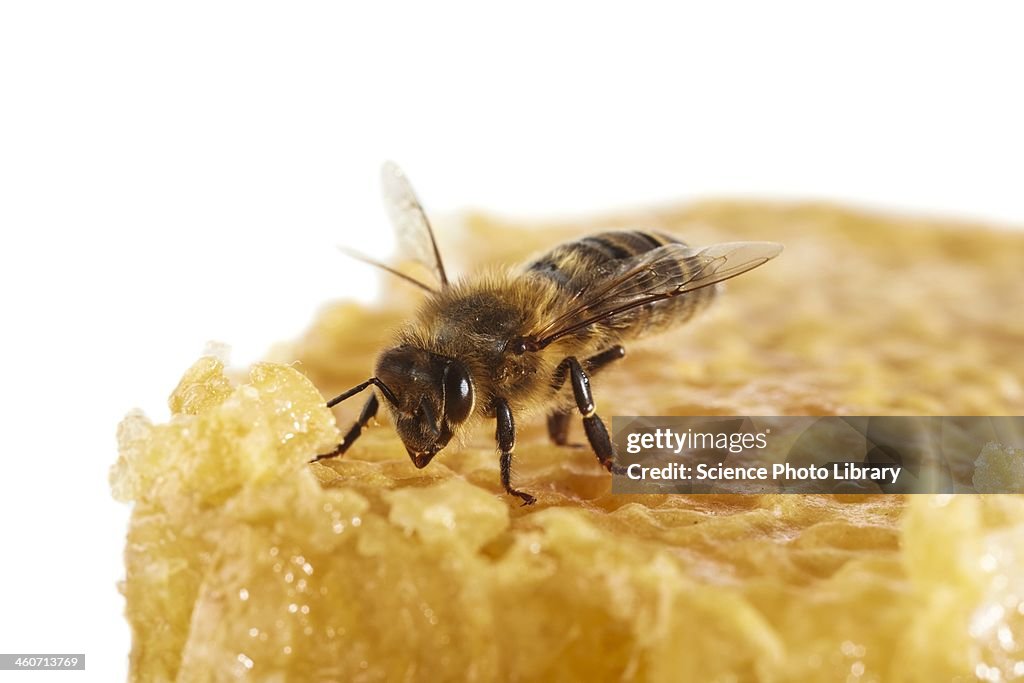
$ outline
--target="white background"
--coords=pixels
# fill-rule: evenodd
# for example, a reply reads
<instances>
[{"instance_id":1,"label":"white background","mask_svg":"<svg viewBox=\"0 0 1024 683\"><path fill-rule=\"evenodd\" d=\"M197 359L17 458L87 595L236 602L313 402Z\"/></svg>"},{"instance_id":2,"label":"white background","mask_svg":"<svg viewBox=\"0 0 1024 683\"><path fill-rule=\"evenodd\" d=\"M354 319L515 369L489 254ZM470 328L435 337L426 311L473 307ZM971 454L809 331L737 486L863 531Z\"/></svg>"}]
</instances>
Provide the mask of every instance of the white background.
<instances>
[{"instance_id":1,"label":"white background","mask_svg":"<svg viewBox=\"0 0 1024 683\"><path fill-rule=\"evenodd\" d=\"M1023 225L1024 11L1019 3L908 4L718 3L669 10L631 3L629 11L549 3L415 7L380 2L358 14L335 3L56 3L7 1L0 5L0 208L3 320L0 386L3 432L0 652L87 652L89 681L123 680L130 640L116 589L128 509L110 499L106 471L115 458L114 427L127 410L138 405L157 421L167 418L166 396L209 339L229 343L239 364L257 359L273 342L299 334L323 301L369 294L374 275L357 269L359 280L341 278L341 242L386 259L390 245L377 190L378 165L390 157L402 163L431 211L447 214L469 205L522 216L594 212L627 205L725 195L833 199L908 212L950 215ZM3 680L85 680L80 673L2 675Z\"/></svg>"}]
</instances>

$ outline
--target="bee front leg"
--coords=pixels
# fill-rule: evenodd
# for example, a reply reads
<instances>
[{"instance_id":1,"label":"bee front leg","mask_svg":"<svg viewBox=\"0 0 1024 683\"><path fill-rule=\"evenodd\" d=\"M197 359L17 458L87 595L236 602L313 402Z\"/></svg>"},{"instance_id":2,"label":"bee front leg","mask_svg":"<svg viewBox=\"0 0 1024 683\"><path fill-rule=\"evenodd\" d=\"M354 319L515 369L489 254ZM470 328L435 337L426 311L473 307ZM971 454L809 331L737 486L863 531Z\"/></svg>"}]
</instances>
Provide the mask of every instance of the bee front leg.
<instances>
[{"instance_id":1,"label":"bee front leg","mask_svg":"<svg viewBox=\"0 0 1024 683\"><path fill-rule=\"evenodd\" d=\"M511 469L512 457L515 445L515 428L513 416L506 399L495 399L496 426L496 439L500 455L500 469L501 481L506 492L523 500L523 505L529 505L535 502L536 498L529 494L512 488L511 483Z\"/></svg>"},{"instance_id":2,"label":"bee front leg","mask_svg":"<svg viewBox=\"0 0 1024 683\"><path fill-rule=\"evenodd\" d=\"M375 417L379 406L378 400L375 394L371 393L370 397L365 404L357 420L334 450L328 453L319 455L309 462L314 462L339 456L344 454L361 433L363 428Z\"/></svg>"},{"instance_id":3,"label":"bee front leg","mask_svg":"<svg viewBox=\"0 0 1024 683\"><path fill-rule=\"evenodd\" d=\"M548 433L550 438L556 445L565 446L568 442L568 431L572 412L565 410L554 410L547 418ZM592 376L615 360L619 360L625 356L625 350L623 346L617 345L585 360L583 365L588 373ZM562 387L569 369L567 361L563 361L558 367L555 374L553 384L556 391Z\"/></svg>"},{"instance_id":4,"label":"bee front leg","mask_svg":"<svg viewBox=\"0 0 1024 683\"><path fill-rule=\"evenodd\" d=\"M611 472L618 472L619 468L614 462L614 448L604 423L596 413L596 405L590 389L590 379L579 362L573 355L565 359L559 366L560 371L564 366L568 371L577 407L583 417L583 425L589 442L601 464Z\"/></svg>"}]
</instances>

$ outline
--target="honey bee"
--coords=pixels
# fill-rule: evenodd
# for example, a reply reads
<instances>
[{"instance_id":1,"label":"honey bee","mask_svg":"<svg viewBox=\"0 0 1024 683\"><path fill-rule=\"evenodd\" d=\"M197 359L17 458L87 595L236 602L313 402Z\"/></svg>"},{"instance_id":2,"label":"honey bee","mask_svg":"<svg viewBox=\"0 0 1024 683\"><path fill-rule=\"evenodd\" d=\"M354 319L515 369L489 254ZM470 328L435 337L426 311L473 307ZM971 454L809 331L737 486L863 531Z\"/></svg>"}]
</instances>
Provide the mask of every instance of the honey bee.
<instances>
[{"instance_id":1,"label":"honey bee","mask_svg":"<svg viewBox=\"0 0 1024 683\"><path fill-rule=\"evenodd\" d=\"M394 164L386 164L382 175L385 203L403 248L433 275L431 284L359 255L352 254L427 291L427 296L413 319L396 331L392 345L378 356L373 377L328 401L330 408L372 386L373 390L355 423L333 451L318 456L313 462L343 455L377 413L381 396L415 467L422 468L480 418L494 419L503 490L530 505L535 497L512 486L512 462L516 441L515 417L546 410L550 439L565 446L572 412L579 411L587 439L602 466L615 472L613 444L596 408L590 377L626 354L622 343L673 327L693 317L715 298L718 283L760 266L780 253L781 245L769 242L734 242L693 249L669 234L640 230L605 232L568 242L517 269L494 270L449 281L429 220L404 174Z\"/></svg>"}]
</instances>

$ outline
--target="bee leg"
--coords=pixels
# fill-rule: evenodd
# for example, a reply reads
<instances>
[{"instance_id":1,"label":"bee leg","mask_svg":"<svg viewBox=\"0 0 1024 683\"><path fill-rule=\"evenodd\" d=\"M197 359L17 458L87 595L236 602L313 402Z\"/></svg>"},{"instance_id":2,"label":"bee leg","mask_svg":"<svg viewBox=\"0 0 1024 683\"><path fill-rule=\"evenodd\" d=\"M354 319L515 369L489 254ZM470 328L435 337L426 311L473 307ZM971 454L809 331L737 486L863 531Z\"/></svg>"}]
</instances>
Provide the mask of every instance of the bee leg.
<instances>
[{"instance_id":1,"label":"bee leg","mask_svg":"<svg viewBox=\"0 0 1024 683\"><path fill-rule=\"evenodd\" d=\"M591 376L612 362L620 359L625 356L625 348L620 345L616 345L585 360L584 365Z\"/></svg>"},{"instance_id":2,"label":"bee leg","mask_svg":"<svg viewBox=\"0 0 1024 683\"><path fill-rule=\"evenodd\" d=\"M536 498L529 494L512 488L511 483L511 467L512 457L515 445L515 428L513 416L506 400L499 398L494 400L497 425L496 430L496 439L500 455L500 472L502 485L507 493L523 500L523 505L529 505L535 502Z\"/></svg>"},{"instance_id":3,"label":"bee leg","mask_svg":"<svg viewBox=\"0 0 1024 683\"><path fill-rule=\"evenodd\" d=\"M571 412L566 410L556 410L549 414L547 421L549 436L553 443L563 446L568 445L568 433L571 416ZM624 346L616 345L584 361L584 365L590 376L592 376L612 362L625 356ZM556 370L554 384L556 390L560 389L564 382L569 368L567 362L563 361Z\"/></svg>"},{"instance_id":4,"label":"bee leg","mask_svg":"<svg viewBox=\"0 0 1024 683\"><path fill-rule=\"evenodd\" d=\"M550 413L547 418L547 425L549 437L554 444L561 446L568 446L568 434L571 416L571 412L566 410L555 410Z\"/></svg>"},{"instance_id":5,"label":"bee leg","mask_svg":"<svg viewBox=\"0 0 1024 683\"><path fill-rule=\"evenodd\" d=\"M361 433L363 428L375 417L379 406L378 400L375 394L371 393L370 397L365 404L357 420L334 450L328 453L319 455L309 462L314 462L339 456L344 454Z\"/></svg>"},{"instance_id":6,"label":"bee leg","mask_svg":"<svg viewBox=\"0 0 1024 683\"><path fill-rule=\"evenodd\" d=\"M569 356L558 367L567 366L577 407L583 417L583 425L589 442L601 464L611 472L618 472L620 468L614 462L614 448L604 423L596 413L596 406L590 388L590 379L579 362L574 356Z\"/></svg>"}]
</instances>

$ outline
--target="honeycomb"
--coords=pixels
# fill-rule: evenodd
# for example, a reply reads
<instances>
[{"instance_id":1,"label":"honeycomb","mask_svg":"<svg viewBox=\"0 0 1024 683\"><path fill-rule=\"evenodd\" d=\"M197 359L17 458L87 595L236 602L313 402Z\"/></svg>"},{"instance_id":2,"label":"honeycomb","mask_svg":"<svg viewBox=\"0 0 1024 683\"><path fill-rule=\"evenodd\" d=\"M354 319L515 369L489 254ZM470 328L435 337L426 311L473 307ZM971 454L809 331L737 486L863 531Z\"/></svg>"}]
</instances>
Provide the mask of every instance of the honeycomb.
<instances>
[{"instance_id":1,"label":"honeycomb","mask_svg":"<svg viewBox=\"0 0 1024 683\"><path fill-rule=\"evenodd\" d=\"M330 449L361 408L357 398L329 412L323 400L367 378L392 329L421 295L398 282L378 307L330 304L304 335L236 379L217 358L204 357L188 370L169 400L173 417L163 425L131 413L119 428L120 454L110 476L115 497L134 503L125 554L127 617L132 629L132 681L486 681L613 680L674 681L999 681L1024 680L1024 495L611 495L610 478L587 449L551 446L541 420L520 423L514 483L539 498L530 508L501 493L492 424L417 471L384 416L342 458L309 465L310 457ZM442 235L442 249L466 268L521 260L560 241L602 228L637 227L671 231L696 244L748 239L782 241L787 249L776 261L728 283L720 300L700 319L629 353L593 381L602 415L1011 415L1024 413L1024 289L1020 285L1024 235L940 221L876 215L828 206L719 202L614 216L585 223L529 225L473 214ZM1021 476L1013 449L992 443L979 457L985 486ZM577 423L570 440L584 441Z\"/></svg>"}]
</instances>

